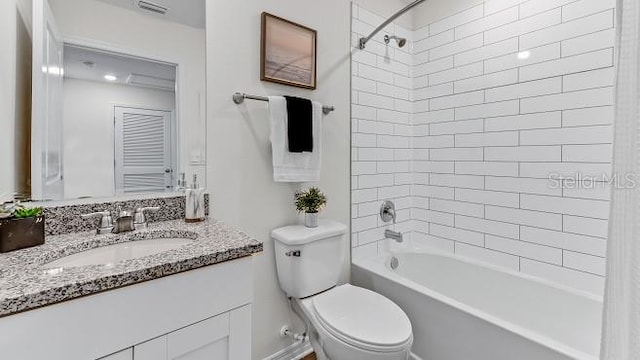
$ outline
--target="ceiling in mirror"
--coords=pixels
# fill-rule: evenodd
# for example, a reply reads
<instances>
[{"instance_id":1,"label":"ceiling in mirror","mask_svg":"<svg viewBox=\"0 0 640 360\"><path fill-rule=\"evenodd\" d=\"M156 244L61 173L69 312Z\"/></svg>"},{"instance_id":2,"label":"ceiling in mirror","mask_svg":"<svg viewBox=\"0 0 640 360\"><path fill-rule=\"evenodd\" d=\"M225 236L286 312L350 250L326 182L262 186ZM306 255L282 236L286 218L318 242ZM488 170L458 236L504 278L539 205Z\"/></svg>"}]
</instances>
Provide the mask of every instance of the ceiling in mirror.
<instances>
[{"instance_id":1,"label":"ceiling in mirror","mask_svg":"<svg viewBox=\"0 0 640 360\"><path fill-rule=\"evenodd\" d=\"M70 45L64 45L64 63L65 67L64 74L65 78L93 81L105 81L125 85L153 88L172 91L175 89L176 71L176 66L159 62L92 49Z\"/></svg>"},{"instance_id":2,"label":"ceiling in mirror","mask_svg":"<svg viewBox=\"0 0 640 360\"><path fill-rule=\"evenodd\" d=\"M205 0L98 0L100 1L162 19L198 28L205 28L205 12L201 10L205 8Z\"/></svg>"}]
</instances>

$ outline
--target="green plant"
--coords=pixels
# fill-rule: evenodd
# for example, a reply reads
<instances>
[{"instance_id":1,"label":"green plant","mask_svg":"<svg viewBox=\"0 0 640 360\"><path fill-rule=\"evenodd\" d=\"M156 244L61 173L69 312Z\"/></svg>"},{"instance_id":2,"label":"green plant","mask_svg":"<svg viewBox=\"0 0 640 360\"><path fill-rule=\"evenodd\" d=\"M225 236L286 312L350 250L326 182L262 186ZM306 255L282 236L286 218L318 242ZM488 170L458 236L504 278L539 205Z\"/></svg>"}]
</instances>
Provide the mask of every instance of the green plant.
<instances>
[{"instance_id":1,"label":"green plant","mask_svg":"<svg viewBox=\"0 0 640 360\"><path fill-rule=\"evenodd\" d=\"M20 219L24 218L28 218L40 216L43 212L43 208L41 207L35 207L31 208L27 207L19 207L15 209L14 213L14 217Z\"/></svg>"},{"instance_id":2,"label":"green plant","mask_svg":"<svg viewBox=\"0 0 640 360\"><path fill-rule=\"evenodd\" d=\"M323 206L326 205L327 200L325 195L316 187L312 187L304 191L300 191L296 192L295 197L295 205L298 212L312 213L316 213L320 211Z\"/></svg>"}]
</instances>

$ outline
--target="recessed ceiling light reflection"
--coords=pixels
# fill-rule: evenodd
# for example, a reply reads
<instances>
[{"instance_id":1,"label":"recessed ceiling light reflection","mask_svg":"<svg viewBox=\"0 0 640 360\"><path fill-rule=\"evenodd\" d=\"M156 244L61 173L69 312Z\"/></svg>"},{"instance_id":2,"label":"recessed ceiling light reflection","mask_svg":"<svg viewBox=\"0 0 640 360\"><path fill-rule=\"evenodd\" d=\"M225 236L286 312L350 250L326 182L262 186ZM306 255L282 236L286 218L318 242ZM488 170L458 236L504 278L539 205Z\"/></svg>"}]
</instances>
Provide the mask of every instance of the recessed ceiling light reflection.
<instances>
[{"instance_id":1,"label":"recessed ceiling light reflection","mask_svg":"<svg viewBox=\"0 0 640 360\"><path fill-rule=\"evenodd\" d=\"M117 79L117 77L113 75L108 74L104 76L104 79L108 81L116 81Z\"/></svg>"}]
</instances>

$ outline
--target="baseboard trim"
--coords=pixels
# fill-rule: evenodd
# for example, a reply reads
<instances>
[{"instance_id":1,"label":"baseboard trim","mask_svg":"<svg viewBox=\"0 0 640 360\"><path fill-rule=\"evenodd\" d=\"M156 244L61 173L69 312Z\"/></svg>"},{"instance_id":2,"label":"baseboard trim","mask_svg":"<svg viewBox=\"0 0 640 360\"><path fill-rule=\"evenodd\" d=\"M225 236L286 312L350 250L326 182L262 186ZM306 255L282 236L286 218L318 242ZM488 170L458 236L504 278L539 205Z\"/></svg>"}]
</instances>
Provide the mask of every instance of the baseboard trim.
<instances>
[{"instance_id":1,"label":"baseboard trim","mask_svg":"<svg viewBox=\"0 0 640 360\"><path fill-rule=\"evenodd\" d=\"M297 342L267 357L262 360L297 360L301 359L305 356L313 352L311 345L308 340L301 342Z\"/></svg>"}]
</instances>

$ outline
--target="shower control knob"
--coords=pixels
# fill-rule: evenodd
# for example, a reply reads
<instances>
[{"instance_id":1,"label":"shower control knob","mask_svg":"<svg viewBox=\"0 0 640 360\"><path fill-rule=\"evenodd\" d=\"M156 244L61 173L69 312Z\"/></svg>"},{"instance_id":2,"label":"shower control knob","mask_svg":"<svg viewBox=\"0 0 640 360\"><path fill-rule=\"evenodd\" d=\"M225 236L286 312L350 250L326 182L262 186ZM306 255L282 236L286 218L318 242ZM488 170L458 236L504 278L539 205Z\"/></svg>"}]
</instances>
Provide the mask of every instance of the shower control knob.
<instances>
[{"instance_id":1,"label":"shower control knob","mask_svg":"<svg viewBox=\"0 0 640 360\"><path fill-rule=\"evenodd\" d=\"M293 257L299 257L301 256L301 252L300 250L296 250L294 251L289 251L285 253L286 256Z\"/></svg>"}]
</instances>

